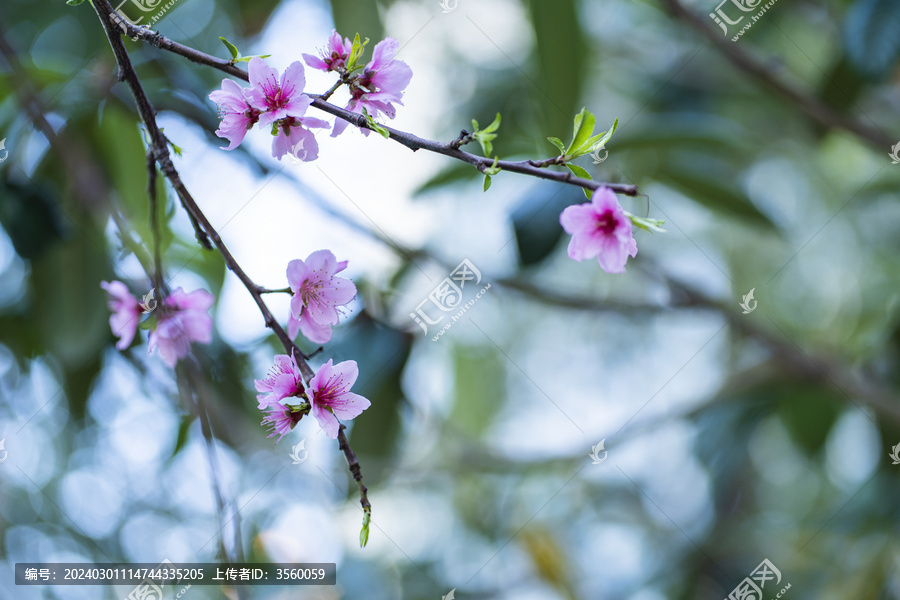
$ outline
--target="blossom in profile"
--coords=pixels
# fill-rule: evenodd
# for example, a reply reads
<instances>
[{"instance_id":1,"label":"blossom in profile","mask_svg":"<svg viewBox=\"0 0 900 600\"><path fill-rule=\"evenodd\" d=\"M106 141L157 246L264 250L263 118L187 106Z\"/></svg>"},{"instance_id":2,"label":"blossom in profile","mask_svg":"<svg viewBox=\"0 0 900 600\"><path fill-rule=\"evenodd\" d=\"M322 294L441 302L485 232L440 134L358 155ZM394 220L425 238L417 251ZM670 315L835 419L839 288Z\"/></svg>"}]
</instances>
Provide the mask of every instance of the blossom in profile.
<instances>
[{"instance_id":1,"label":"blossom in profile","mask_svg":"<svg viewBox=\"0 0 900 600\"><path fill-rule=\"evenodd\" d=\"M208 97L218 105L220 115L222 119L218 128L215 133L219 137L229 140L229 146L223 149L232 150L242 142L247 132L258 122L261 111L249 104L244 89L232 80L224 79L221 89L213 91Z\"/></svg>"},{"instance_id":2,"label":"blossom in profile","mask_svg":"<svg viewBox=\"0 0 900 600\"><path fill-rule=\"evenodd\" d=\"M340 362L336 365L330 360L322 366L310 381L307 393L311 407L311 412L328 437L333 439L337 438L340 426L338 418L347 420L355 418L371 405L370 400L349 391L358 377L358 364L352 360Z\"/></svg>"},{"instance_id":3,"label":"blossom in profile","mask_svg":"<svg viewBox=\"0 0 900 600\"><path fill-rule=\"evenodd\" d=\"M112 313L109 320L110 327L113 333L119 340L116 344L117 349L124 350L131 344L136 334L143 310L138 301L129 291L124 283L115 280L111 282L101 282L101 286L109 295L108 306Z\"/></svg>"},{"instance_id":4,"label":"blossom in profile","mask_svg":"<svg viewBox=\"0 0 900 600\"><path fill-rule=\"evenodd\" d=\"M352 50L353 42L347 38L342 38L340 34L335 29L329 38L327 48L321 52L321 58L308 54L302 54L303 59L309 67L327 72L332 71L342 72L346 69L347 61Z\"/></svg>"},{"instance_id":5,"label":"blossom in profile","mask_svg":"<svg viewBox=\"0 0 900 600\"><path fill-rule=\"evenodd\" d=\"M357 294L356 287L351 280L335 275L347 268L347 261L338 262L330 250L319 250L312 253L305 261L298 259L293 260L288 264L287 273L288 282L293 295L290 306L290 318L288 324L288 334L293 339L300 330L313 343L326 343L332 338L331 326L336 325L339 319L338 307L348 304Z\"/></svg>"},{"instance_id":6,"label":"blossom in profile","mask_svg":"<svg viewBox=\"0 0 900 600\"><path fill-rule=\"evenodd\" d=\"M273 366L264 380L254 380L255 387L258 393L257 398L259 403L258 408L262 410L273 405L279 405L284 400L294 397L300 397L304 392L303 378L295 358L287 355L276 355Z\"/></svg>"},{"instance_id":7,"label":"blossom in profile","mask_svg":"<svg viewBox=\"0 0 900 600\"><path fill-rule=\"evenodd\" d=\"M309 128L323 128L331 126L327 121L313 117L286 117L278 123L276 136L273 141L272 153L274 157L281 160L287 153L301 161L314 161L318 156L318 145L314 134Z\"/></svg>"},{"instance_id":8,"label":"blossom in profile","mask_svg":"<svg viewBox=\"0 0 900 600\"><path fill-rule=\"evenodd\" d=\"M628 257L635 257L637 253L637 244L633 237L632 223L619 204L614 192L606 187L600 187L594 191L591 202L567 207L560 215L560 222L565 231L572 235L568 248L568 256L577 261L596 257L602 269L608 273L624 273Z\"/></svg>"},{"instance_id":9,"label":"blossom in profile","mask_svg":"<svg viewBox=\"0 0 900 600\"><path fill-rule=\"evenodd\" d=\"M412 70L405 62L393 59L399 48L398 40L391 38L386 38L377 44L373 50L373 58L365 67L362 73L351 85L351 99L345 109L361 114L363 108L374 118L382 114L393 120L396 114L394 103L402 105L403 92L411 80ZM339 136L348 125L348 121L337 119L331 137ZM366 136L370 130L361 129Z\"/></svg>"},{"instance_id":10,"label":"blossom in profile","mask_svg":"<svg viewBox=\"0 0 900 600\"><path fill-rule=\"evenodd\" d=\"M295 411L289 406L278 404L274 404L264 411L264 417L261 424L267 428L270 432L267 437L271 438L277 435L276 445L288 433L293 429L295 425L299 422L305 413L301 411Z\"/></svg>"},{"instance_id":11,"label":"blossom in profile","mask_svg":"<svg viewBox=\"0 0 900 600\"><path fill-rule=\"evenodd\" d=\"M192 341L207 344L211 342L212 318L208 313L214 301L213 296L205 290L199 289L187 294L180 288L176 288L162 301L162 309L158 313L158 325L149 335L148 354L158 348L160 357L168 366L174 368L178 361L188 355Z\"/></svg>"}]
</instances>

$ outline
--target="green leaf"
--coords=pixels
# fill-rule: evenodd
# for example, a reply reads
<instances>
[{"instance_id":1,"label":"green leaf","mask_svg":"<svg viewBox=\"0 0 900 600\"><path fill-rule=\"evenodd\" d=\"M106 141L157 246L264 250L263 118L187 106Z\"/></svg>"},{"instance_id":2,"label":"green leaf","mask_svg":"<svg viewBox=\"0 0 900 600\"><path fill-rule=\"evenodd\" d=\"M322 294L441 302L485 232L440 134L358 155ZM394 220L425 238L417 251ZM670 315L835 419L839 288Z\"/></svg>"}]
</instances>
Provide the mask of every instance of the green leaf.
<instances>
[{"instance_id":1,"label":"green leaf","mask_svg":"<svg viewBox=\"0 0 900 600\"><path fill-rule=\"evenodd\" d=\"M493 154L492 141L497 138L496 132L500 125L501 119L500 113L497 113L495 120L487 127L483 130L479 130L477 121L473 119L472 121L474 130L473 134L475 138L481 146L485 156L490 156Z\"/></svg>"},{"instance_id":2,"label":"green leaf","mask_svg":"<svg viewBox=\"0 0 900 600\"><path fill-rule=\"evenodd\" d=\"M390 137L390 132L384 127L375 122L371 115L368 114L367 110L363 107L363 113L365 116L369 125L373 130L382 135L386 139Z\"/></svg>"},{"instance_id":3,"label":"green leaf","mask_svg":"<svg viewBox=\"0 0 900 600\"><path fill-rule=\"evenodd\" d=\"M181 421L178 430L175 447L174 447L170 458L176 456L188 444L190 428L196 417L192 414L181 416Z\"/></svg>"},{"instance_id":4,"label":"green leaf","mask_svg":"<svg viewBox=\"0 0 900 600\"><path fill-rule=\"evenodd\" d=\"M255 55L250 55L252 56L241 57L233 60L233 62L237 63L244 62L248 62L253 58L257 56ZM273 55L270 54L265 54L267 55L259 55L259 58L265 59Z\"/></svg>"},{"instance_id":5,"label":"green leaf","mask_svg":"<svg viewBox=\"0 0 900 600\"><path fill-rule=\"evenodd\" d=\"M665 233L668 231L661 227L665 222L665 220L659 219L654 219L636 216L626 211L625 213L634 225L639 228L652 233L654 232Z\"/></svg>"},{"instance_id":6,"label":"green leaf","mask_svg":"<svg viewBox=\"0 0 900 600\"><path fill-rule=\"evenodd\" d=\"M484 189L483 187L484 192L487 192L491 186L492 180L491 181L491 176L486 174L485 176L484 185Z\"/></svg>"},{"instance_id":7,"label":"green leaf","mask_svg":"<svg viewBox=\"0 0 900 600\"><path fill-rule=\"evenodd\" d=\"M571 143L564 153L571 156L573 149L577 149L584 145L587 140L592 136L596 120L593 114L583 108L581 112L575 117L574 121L573 138Z\"/></svg>"},{"instance_id":8,"label":"green leaf","mask_svg":"<svg viewBox=\"0 0 900 600\"><path fill-rule=\"evenodd\" d=\"M499 128L501 121L501 116L499 112L498 112L493 122L486 128L483 131L487 133L491 133L495 132Z\"/></svg>"},{"instance_id":9,"label":"green leaf","mask_svg":"<svg viewBox=\"0 0 900 600\"><path fill-rule=\"evenodd\" d=\"M616 118L610 130L589 138L584 144L575 151L575 156L579 156L591 152L595 148L603 147L610 139L617 129L618 123L618 119Z\"/></svg>"},{"instance_id":10,"label":"green leaf","mask_svg":"<svg viewBox=\"0 0 900 600\"><path fill-rule=\"evenodd\" d=\"M566 167L570 169L576 176L587 179L592 179L591 174L583 168L575 164L571 164L567 163Z\"/></svg>"},{"instance_id":11,"label":"green leaf","mask_svg":"<svg viewBox=\"0 0 900 600\"><path fill-rule=\"evenodd\" d=\"M224 44L229 51L231 55L232 59L237 59L240 55L240 53L235 45L222 36L219 36L220 41Z\"/></svg>"},{"instance_id":12,"label":"green leaf","mask_svg":"<svg viewBox=\"0 0 900 600\"><path fill-rule=\"evenodd\" d=\"M369 536L369 527L371 518L370 513L366 512L364 515L362 527L360 533L360 547L365 547L367 544Z\"/></svg>"},{"instance_id":13,"label":"green leaf","mask_svg":"<svg viewBox=\"0 0 900 600\"><path fill-rule=\"evenodd\" d=\"M562 156L565 152L565 144L559 138L553 137L546 138L557 147Z\"/></svg>"},{"instance_id":14,"label":"green leaf","mask_svg":"<svg viewBox=\"0 0 900 600\"><path fill-rule=\"evenodd\" d=\"M569 163L566 163L565 166L570 169L572 173L579 177L591 180L592 178L590 174L583 168L577 165ZM593 192L594 191L582 188L582 190L587 198L590 200Z\"/></svg>"},{"instance_id":15,"label":"green leaf","mask_svg":"<svg viewBox=\"0 0 900 600\"><path fill-rule=\"evenodd\" d=\"M83 3L84 0L67 0L66 4L70 6L77 6Z\"/></svg>"},{"instance_id":16,"label":"green leaf","mask_svg":"<svg viewBox=\"0 0 900 600\"><path fill-rule=\"evenodd\" d=\"M369 41L368 37L362 42L360 42L360 37L358 33L354 37L352 48L347 63L347 70L353 70L356 66L357 62L363 53L365 48Z\"/></svg>"},{"instance_id":17,"label":"green leaf","mask_svg":"<svg viewBox=\"0 0 900 600\"><path fill-rule=\"evenodd\" d=\"M498 166L498 162L499 158L495 157L493 165L490 167L485 168L484 173L492 176L498 174L502 169Z\"/></svg>"}]
</instances>

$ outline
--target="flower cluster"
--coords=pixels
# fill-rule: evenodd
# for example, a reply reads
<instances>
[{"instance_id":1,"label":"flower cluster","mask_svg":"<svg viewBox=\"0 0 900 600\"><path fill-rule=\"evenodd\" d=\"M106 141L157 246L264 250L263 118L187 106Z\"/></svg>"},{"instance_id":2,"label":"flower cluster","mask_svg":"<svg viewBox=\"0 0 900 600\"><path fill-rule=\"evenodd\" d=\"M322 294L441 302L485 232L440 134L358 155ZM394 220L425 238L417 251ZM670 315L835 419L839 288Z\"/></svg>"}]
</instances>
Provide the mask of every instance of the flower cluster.
<instances>
[{"instance_id":1,"label":"flower cluster","mask_svg":"<svg viewBox=\"0 0 900 600\"><path fill-rule=\"evenodd\" d=\"M403 92L412 78L412 70L405 62L393 59L399 48L398 40L391 38L385 38L374 47L372 60L364 67L360 75L348 78L351 98L345 109L362 115L363 109L374 118L382 114L393 120L396 114L394 103L402 105ZM303 57L308 66L327 72L334 71L346 76L348 61L353 45L349 39L343 38L335 30L329 40L329 51L322 54L322 59L304 53ZM332 132L332 138L339 135L346 129L348 122L338 119ZM362 129L363 134L368 135L370 130Z\"/></svg>"},{"instance_id":2,"label":"flower cluster","mask_svg":"<svg viewBox=\"0 0 900 600\"><path fill-rule=\"evenodd\" d=\"M160 358L170 367L174 368L177 362L188 355L192 342L211 343L212 318L208 313L214 302L213 296L208 292L201 289L186 294L180 287L170 293L160 305L155 328L149 333L148 354L158 348ZM110 282L101 282L101 287L109 293L109 308L112 312L109 322L112 332L119 340L116 345L117 349L125 350L133 341L141 321L142 313L148 312L129 291L126 285L118 280Z\"/></svg>"},{"instance_id":3,"label":"flower cluster","mask_svg":"<svg viewBox=\"0 0 900 600\"><path fill-rule=\"evenodd\" d=\"M278 441L298 423L304 415L311 413L329 437L336 439L340 426L337 418L351 419L357 416L371 404L368 400L349 391L359 374L356 361L344 361L336 365L330 360L322 366L305 387L303 377L295 356L275 355L274 365L265 379L255 381L258 405L264 416L262 424L270 430L270 437L278 436ZM339 317L338 308L346 305L357 295L357 289L353 282L336 274L346 270L348 261L338 261L331 250L314 251L304 260L296 259L289 262L286 273L292 298L288 323L288 334L292 339L301 331L311 342L326 343L332 338L331 326L337 325Z\"/></svg>"},{"instance_id":4,"label":"flower cluster","mask_svg":"<svg viewBox=\"0 0 900 600\"><path fill-rule=\"evenodd\" d=\"M223 80L221 89L213 91L209 96L218 106L222 119L216 135L229 141L228 151L236 148L243 140L246 134L254 125L259 124L261 128L270 130L275 137L272 149L274 157L279 159L296 148L302 148L303 152L292 151L299 160L310 161L317 159L318 147L315 137L310 129L328 127L328 123L318 118L304 116L313 99L303 93L305 85L305 74L303 65L298 61L293 62L279 78L277 70L267 65L262 58L254 57L249 61L249 73L250 87L244 89L232 80Z\"/></svg>"},{"instance_id":5,"label":"flower cluster","mask_svg":"<svg viewBox=\"0 0 900 600\"><path fill-rule=\"evenodd\" d=\"M304 92L306 80L304 66L296 60L281 74L259 57L252 57L249 63L249 87L242 87L232 80L223 80L221 89L213 91L208 97L218 105L221 120L216 135L229 141L226 150L233 150L241 144L249 130L256 124L274 135L272 155L279 160L288 153L303 161L312 161L318 157L318 145L312 129L329 127L329 122L305 114L312 102L312 97ZM303 54L304 61L312 68L339 73L343 82L349 85L351 97L346 109L361 114L364 109L373 118L382 114L393 120L396 113L394 103L401 104L402 95L412 76L412 71L406 63L392 59L400 46L396 40L388 37L375 46L372 59L359 74L351 74L357 68L351 62L355 45L349 39L343 38L335 31L329 39L328 49L319 57ZM343 132L348 122L338 118L332 131L333 138ZM363 128L363 133L368 135L369 131Z\"/></svg>"},{"instance_id":6,"label":"flower cluster","mask_svg":"<svg viewBox=\"0 0 900 600\"><path fill-rule=\"evenodd\" d=\"M631 221L619 204L614 192L606 187L600 187L594 191L591 202L567 207L560 215L560 223L565 231L572 236L568 248L568 256L577 261L596 257L602 269L608 273L624 273L628 257L635 257L638 249L633 236Z\"/></svg>"},{"instance_id":7,"label":"flower cluster","mask_svg":"<svg viewBox=\"0 0 900 600\"><path fill-rule=\"evenodd\" d=\"M276 443L298 423L304 415L311 412L328 437L337 438L340 426L338 419L353 419L371 405L370 400L349 391L358 377L358 367L355 361L349 360L334 365L332 359L322 365L317 373L310 379L308 388L304 388L301 372L294 356L276 355L274 365L265 380L254 380L258 393L259 409L265 413L262 424L270 430L269 437L279 436Z\"/></svg>"}]
</instances>

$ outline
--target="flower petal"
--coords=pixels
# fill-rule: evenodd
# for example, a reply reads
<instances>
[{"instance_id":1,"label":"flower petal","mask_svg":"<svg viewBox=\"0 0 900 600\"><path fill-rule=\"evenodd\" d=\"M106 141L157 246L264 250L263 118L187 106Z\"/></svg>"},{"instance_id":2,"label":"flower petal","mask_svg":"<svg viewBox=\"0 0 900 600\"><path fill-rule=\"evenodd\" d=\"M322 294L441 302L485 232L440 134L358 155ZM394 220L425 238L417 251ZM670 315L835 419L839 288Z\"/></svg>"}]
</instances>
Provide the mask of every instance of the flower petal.
<instances>
[{"instance_id":1,"label":"flower petal","mask_svg":"<svg viewBox=\"0 0 900 600\"><path fill-rule=\"evenodd\" d=\"M295 259L289 262L286 272L289 285L295 296L308 278L309 270L304 261L299 259ZM299 315L299 309L297 312Z\"/></svg>"},{"instance_id":2,"label":"flower petal","mask_svg":"<svg viewBox=\"0 0 900 600\"><path fill-rule=\"evenodd\" d=\"M320 323L311 317L308 310L304 310L299 320L299 328L305 337L311 341L318 344L323 344L329 342L332 336L331 325Z\"/></svg>"},{"instance_id":3,"label":"flower petal","mask_svg":"<svg viewBox=\"0 0 900 600\"><path fill-rule=\"evenodd\" d=\"M325 433L329 438L336 439L338 435L340 424L335 416L330 411L323 407L317 405L313 405L311 412L316 419L319 425L325 432Z\"/></svg>"}]
</instances>

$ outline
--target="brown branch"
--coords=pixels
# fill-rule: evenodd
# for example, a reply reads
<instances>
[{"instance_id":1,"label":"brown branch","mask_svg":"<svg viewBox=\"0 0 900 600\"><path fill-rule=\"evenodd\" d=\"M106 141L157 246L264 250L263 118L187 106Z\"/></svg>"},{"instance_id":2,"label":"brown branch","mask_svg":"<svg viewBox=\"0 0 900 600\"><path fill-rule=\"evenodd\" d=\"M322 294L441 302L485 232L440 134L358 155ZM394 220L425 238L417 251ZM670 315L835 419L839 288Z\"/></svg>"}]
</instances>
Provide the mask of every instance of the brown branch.
<instances>
[{"instance_id":1,"label":"brown branch","mask_svg":"<svg viewBox=\"0 0 900 600\"><path fill-rule=\"evenodd\" d=\"M704 19L690 11L678 0L663 0L674 16L685 23L705 38L736 66L753 77L758 81L792 102L825 127L842 129L852 134L880 151L892 147L892 141L880 130L864 124L858 120L837 111L793 84L778 77L772 73L750 53L731 41L729 37L722 35Z\"/></svg>"},{"instance_id":2,"label":"brown branch","mask_svg":"<svg viewBox=\"0 0 900 600\"><path fill-rule=\"evenodd\" d=\"M371 506L368 500L367 493L367 488L363 482L359 463L344 433L345 425L340 424L338 434L339 448L343 451L349 469L360 491L360 503L365 514L370 518L371 512Z\"/></svg>"},{"instance_id":3,"label":"brown branch","mask_svg":"<svg viewBox=\"0 0 900 600\"><path fill-rule=\"evenodd\" d=\"M212 56L171 40L148 28L136 27L114 14L110 18L117 20L115 26L119 32L125 33L134 38L142 39L154 46L177 54L197 63L215 68L245 81L250 81L247 72L228 61ZM466 152L459 149L463 142L464 135L450 143L424 139L410 133L384 126L390 138L414 151L423 150L447 156L469 164L481 171L494 165L494 159ZM530 161L515 161L499 160L496 165L502 170L568 184L591 190L606 186L617 193L629 196L635 196L639 193L636 185L602 182L576 177L570 172L551 171L536 166ZM327 95L306 94L313 99L312 107L344 120L362 129L372 129L363 115L341 108L326 101Z\"/></svg>"},{"instance_id":4,"label":"brown branch","mask_svg":"<svg viewBox=\"0 0 900 600\"><path fill-rule=\"evenodd\" d=\"M178 194L185 209L199 227L198 232L208 236L224 258L226 265L239 278L253 298L262 314L267 327L273 331L282 343L287 353L293 354L304 378L308 382L315 374L306 360L308 356L299 349L274 317L261 296L261 287L254 283L240 266L185 186L173 164L168 149L168 141L158 127L154 110L143 88L131 62L120 36L121 29L117 24L125 23L113 10L108 0L94 0L93 6L105 31L119 66L119 79L129 85L139 114L150 136L153 154L162 171ZM343 433L343 424L340 433L340 445L348 461L348 466L360 488L361 502L368 516L372 512L363 483L359 464Z\"/></svg>"},{"instance_id":5,"label":"brown branch","mask_svg":"<svg viewBox=\"0 0 900 600\"><path fill-rule=\"evenodd\" d=\"M113 19L118 17L113 11L107 0L98 0L94 5L99 18L105 29L120 68L120 79L126 82L132 91L138 111L151 139L152 151L161 170L176 191L186 211L198 225L198 236L208 237L222 255L229 269L235 273L253 297L265 319L266 326L272 330L282 343L288 353L293 352L298 358L298 362L305 377L310 378L314 373L305 361L306 355L300 351L274 317L261 297L258 286L253 282L236 261L233 256L185 186L172 162L168 147L168 141L157 125L154 110L139 80L119 35L120 31L113 23Z\"/></svg>"}]
</instances>

